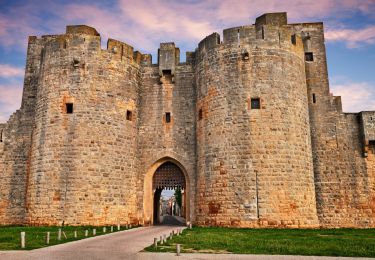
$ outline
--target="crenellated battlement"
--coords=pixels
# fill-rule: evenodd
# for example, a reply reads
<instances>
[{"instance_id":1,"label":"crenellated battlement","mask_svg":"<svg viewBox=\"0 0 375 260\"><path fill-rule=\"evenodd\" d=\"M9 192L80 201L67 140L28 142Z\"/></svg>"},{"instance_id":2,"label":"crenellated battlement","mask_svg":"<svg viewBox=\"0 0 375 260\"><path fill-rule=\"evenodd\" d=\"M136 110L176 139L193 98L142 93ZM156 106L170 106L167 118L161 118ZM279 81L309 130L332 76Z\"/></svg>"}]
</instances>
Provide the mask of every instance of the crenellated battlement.
<instances>
[{"instance_id":1,"label":"crenellated battlement","mask_svg":"<svg viewBox=\"0 0 375 260\"><path fill-rule=\"evenodd\" d=\"M304 43L303 38L306 36L301 32L296 32L295 25L291 24L287 24L287 20L286 13L272 13L263 15L257 19L255 24L253 25L240 26L226 29L223 30L223 40L220 42L220 35L216 32L208 36L199 43L198 48L199 53L208 51L217 47L224 46L223 48L232 47L243 47L245 46L251 49L263 47L268 48L275 48L275 47L287 49L294 51L300 52ZM308 23L308 25L315 26L315 23ZM321 24L317 23L317 27Z\"/></svg>"},{"instance_id":2,"label":"crenellated battlement","mask_svg":"<svg viewBox=\"0 0 375 260\"><path fill-rule=\"evenodd\" d=\"M82 34L94 36L100 36L100 35L95 28L85 25L68 25L66 28L66 34Z\"/></svg>"}]
</instances>

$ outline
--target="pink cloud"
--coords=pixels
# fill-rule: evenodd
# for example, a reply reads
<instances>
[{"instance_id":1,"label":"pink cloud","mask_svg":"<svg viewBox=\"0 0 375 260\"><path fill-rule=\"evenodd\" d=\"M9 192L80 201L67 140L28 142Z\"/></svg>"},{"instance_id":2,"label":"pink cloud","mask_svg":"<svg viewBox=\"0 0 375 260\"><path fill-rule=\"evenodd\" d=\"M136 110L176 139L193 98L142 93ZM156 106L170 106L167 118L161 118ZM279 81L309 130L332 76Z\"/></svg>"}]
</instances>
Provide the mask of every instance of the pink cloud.
<instances>
[{"instance_id":1,"label":"pink cloud","mask_svg":"<svg viewBox=\"0 0 375 260\"><path fill-rule=\"evenodd\" d=\"M331 92L333 92L335 96L341 96L342 99L343 109L344 112L354 112L375 110L375 87L369 83L365 82L347 82L349 83L337 84L333 84L331 87Z\"/></svg>"},{"instance_id":2,"label":"pink cloud","mask_svg":"<svg viewBox=\"0 0 375 260\"><path fill-rule=\"evenodd\" d=\"M6 64L0 64L0 77L6 78L17 77L22 77L24 74L24 69L22 68L16 67Z\"/></svg>"},{"instance_id":3,"label":"pink cloud","mask_svg":"<svg viewBox=\"0 0 375 260\"><path fill-rule=\"evenodd\" d=\"M342 41L346 42L348 48L356 48L361 46L364 44L374 44L375 42L375 25L366 28L354 30L352 29L334 29L330 28L326 30L325 35L325 39L328 41Z\"/></svg>"},{"instance_id":4,"label":"pink cloud","mask_svg":"<svg viewBox=\"0 0 375 260\"><path fill-rule=\"evenodd\" d=\"M18 85L0 85L0 94L1 92L0 99L0 122L6 122L9 118L10 115L20 108L22 97L22 86Z\"/></svg>"},{"instance_id":5,"label":"pink cloud","mask_svg":"<svg viewBox=\"0 0 375 260\"><path fill-rule=\"evenodd\" d=\"M9 48L16 47L25 50L27 36L31 35L54 34L63 33L65 25L83 23L96 27L104 38L109 37L124 41L145 52L155 52L160 42L169 41L175 41L179 45L187 46L191 49L195 48L198 42L206 36L215 31L221 33L222 29L234 26L253 23L256 17L266 12L275 12L284 11L288 12L290 22L313 21L319 21L328 17L354 14L360 12L366 15L371 15L375 9L375 0L291 0L287 1L271 0L256 0L248 1L242 0L220 1L213 0L197 1L131 0L120 0L113 6L108 6L101 2L90 4L67 4L50 1L41 1L35 0L8 9L6 13L0 13L0 44Z\"/></svg>"}]
</instances>

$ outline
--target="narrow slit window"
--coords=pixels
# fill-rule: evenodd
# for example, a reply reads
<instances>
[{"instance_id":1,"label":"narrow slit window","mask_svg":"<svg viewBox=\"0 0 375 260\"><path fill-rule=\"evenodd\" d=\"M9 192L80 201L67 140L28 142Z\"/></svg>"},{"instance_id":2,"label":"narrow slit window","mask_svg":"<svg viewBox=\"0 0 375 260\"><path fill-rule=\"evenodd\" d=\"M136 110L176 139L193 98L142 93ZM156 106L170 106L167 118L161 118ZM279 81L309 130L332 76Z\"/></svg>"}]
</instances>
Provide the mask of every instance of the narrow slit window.
<instances>
[{"instance_id":1,"label":"narrow slit window","mask_svg":"<svg viewBox=\"0 0 375 260\"><path fill-rule=\"evenodd\" d=\"M265 39L264 26L262 26L262 31L261 29L262 36L261 34L262 39Z\"/></svg>"},{"instance_id":2,"label":"narrow slit window","mask_svg":"<svg viewBox=\"0 0 375 260\"><path fill-rule=\"evenodd\" d=\"M202 109L199 109L199 113L198 118L200 120L202 120L203 116L203 114Z\"/></svg>"},{"instance_id":3,"label":"narrow slit window","mask_svg":"<svg viewBox=\"0 0 375 260\"><path fill-rule=\"evenodd\" d=\"M127 109L126 118L128 121L132 121L132 111L128 110Z\"/></svg>"},{"instance_id":4,"label":"narrow slit window","mask_svg":"<svg viewBox=\"0 0 375 260\"><path fill-rule=\"evenodd\" d=\"M73 112L73 103L66 103L66 113L68 114L72 114Z\"/></svg>"},{"instance_id":5,"label":"narrow slit window","mask_svg":"<svg viewBox=\"0 0 375 260\"><path fill-rule=\"evenodd\" d=\"M3 130L1 130L0 133L0 142L3 142Z\"/></svg>"},{"instance_id":6,"label":"narrow slit window","mask_svg":"<svg viewBox=\"0 0 375 260\"><path fill-rule=\"evenodd\" d=\"M296 45L296 35L294 34L292 35L291 36L291 41L293 45Z\"/></svg>"},{"instance_id":7,"label":"narrow slit window","mask_svg":"<svg viewBox=\"0 0 375 260\"><path fill-rule=\"evenodd\" d=\"M170 123L171 121L171 113L170 112L166 112L166 123Z\"/></svg>"},{"instance_id":8,"label":"narrow slit window","mask_svg":"<svg viewBox=\"0 0 375 260\"><path fill-rule=\"evenodd\" d=\"M310 61L310 62L314 61L313 53L311 52L306 52L305 55L305 61Z\"/></svg>"},{"instance_id":9,"label":"narrow slit window","mask_svg":"<svg viewBox=\"0 0 375 260\"><path fill-rule=\"evenodd\" d=\"M251 101L251 109L260 109L260 99L258 98L252 98Z\"/></svg>"},{"instance_id":10,"label":"narrow slit window","mask_svg":"<svg viewBox=\"0 0 375 260\"><path fill-rule=\"evenodd\" d=\"M237 41L239 47L240 45L240 31L238 28L237 35Z\"/></svg>"},{"instance_id":11,"label":"narrow slit window","mask_svg":"<svg viewBox=\"0 0 375 260\"><path fill-rule=\"evenodd\" d=\"M314 93L312 96L313 99L313 103L316 103L316 95Z\"/></svg>"}]
</instances>

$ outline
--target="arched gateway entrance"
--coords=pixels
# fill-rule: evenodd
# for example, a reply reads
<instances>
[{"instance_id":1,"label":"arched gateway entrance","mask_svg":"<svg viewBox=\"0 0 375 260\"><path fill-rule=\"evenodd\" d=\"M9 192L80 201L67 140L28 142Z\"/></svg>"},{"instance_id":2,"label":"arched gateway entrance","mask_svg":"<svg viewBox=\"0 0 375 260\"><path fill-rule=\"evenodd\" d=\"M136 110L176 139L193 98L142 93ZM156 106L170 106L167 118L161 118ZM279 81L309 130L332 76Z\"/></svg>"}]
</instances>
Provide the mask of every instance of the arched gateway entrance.
<instances>
[{"instance_id":1,"label":"arched gateway entrance","mask_svg":"<svg viewBox=\"0 0 375 260\"><path fill-rule=\"evenodd\" d=\"M189 195L189 180L185 168L177 161L171 158L164 158L155 163L147 173L145 177L144 194L144 200L143 204L144 208L144 218L148 224L159 224L166 221L174 221L176 225L178 221L189 220L189 199L187 199ZM162 201L161 196L163 190L181 190L181 198L179 202L177 198Z\"/></svg>"}]
</instances>

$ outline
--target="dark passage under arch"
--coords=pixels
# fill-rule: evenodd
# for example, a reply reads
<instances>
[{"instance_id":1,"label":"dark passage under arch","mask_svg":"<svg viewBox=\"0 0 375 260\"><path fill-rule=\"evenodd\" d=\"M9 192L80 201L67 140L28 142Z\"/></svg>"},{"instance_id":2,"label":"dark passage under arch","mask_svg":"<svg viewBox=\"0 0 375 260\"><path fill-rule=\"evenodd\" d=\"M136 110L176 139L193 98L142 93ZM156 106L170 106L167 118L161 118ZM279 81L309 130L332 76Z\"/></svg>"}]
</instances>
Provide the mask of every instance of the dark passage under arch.
<instances>
[{"instance_id":1,"label":"dark passage under arch","mask_svg":"<svg viewBox=\"0 0 375 260\"><path fill-rule=\"evenodd\" d=\"M184 174L180 168L175 164L171 162L165 162L156 170L153 176L152 184L154 193L154 201L153 205L154 209L154 224L162 224L160 223L169 224L179 224L180 218L173 217L168 215L164 216L161 215L162 211L161 206L161 194L164 189L168 190L181 189L183 195L186 188L186 182ZM182 205L181 210L182 212L181 217L184 217L186 212L185 207L186 203L185 196L182 196ZM173 213L170 214L173 215Z\"/></svg>"}]
</instances>

